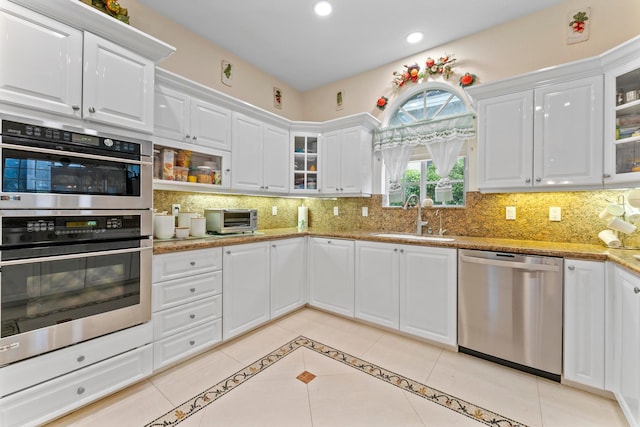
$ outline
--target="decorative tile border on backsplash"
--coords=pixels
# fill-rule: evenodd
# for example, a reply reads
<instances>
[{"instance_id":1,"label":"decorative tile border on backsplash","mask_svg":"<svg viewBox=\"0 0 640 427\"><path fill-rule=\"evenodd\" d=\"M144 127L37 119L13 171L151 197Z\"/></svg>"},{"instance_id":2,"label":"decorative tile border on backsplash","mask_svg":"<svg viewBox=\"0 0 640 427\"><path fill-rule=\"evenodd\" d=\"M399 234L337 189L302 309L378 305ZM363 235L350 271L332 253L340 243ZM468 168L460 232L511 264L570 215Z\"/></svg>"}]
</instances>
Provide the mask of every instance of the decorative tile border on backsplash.
<instances>
[{"instance_id":1,"label":"decorative tile border on backsplash","mask_svg":"<svg viewBox=\"0 0 640 427\"><path fill-rule=\"evenodd\" d=\"M450 235L593 244L603 244L596 235L606 227L606 222L598 217L598 213L609 203L615 203L619 196L627 193L623 190L598 191L493 194L467 192L467 207L441 209L443 226ZM382 207L382 196L325 199L321 198L298 198L190 193L154 190L154 206L161 210L168 210L172 203L180 203L183 211L201 212L207 208L231 207L256 208L259 214L258 223L260 229L270 229L295 227L297 223L297 208L303 204L309 208L309 227L316 230L353 231L388 231L413 233L415 229L416 208L408 209ZM433 230L439 229L439 220L435 215L437 208L423 209L423 219L428 220ZM558 222L549 221L549 209L552 205L562 209L562 220ZM505 220L505 206L516 206L518 218L514 221ZM628 245L640 246L640 230L625 237ZM368 216L362 217L362 207L368 207ZM272 206L277 206L277 215L272 215ZM334 216L334 206L338 207L338 216Z\"/></svg>"}]
</instances>

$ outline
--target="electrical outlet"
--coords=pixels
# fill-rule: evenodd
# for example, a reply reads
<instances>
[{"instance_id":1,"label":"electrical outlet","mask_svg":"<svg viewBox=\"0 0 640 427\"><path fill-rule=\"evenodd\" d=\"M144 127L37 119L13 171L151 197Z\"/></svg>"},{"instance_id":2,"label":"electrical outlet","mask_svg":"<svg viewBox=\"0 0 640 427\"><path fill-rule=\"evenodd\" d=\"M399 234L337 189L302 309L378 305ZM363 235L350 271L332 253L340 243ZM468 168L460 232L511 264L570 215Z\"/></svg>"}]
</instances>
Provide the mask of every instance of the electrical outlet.
<instances>
[{"instance_id":1,"label":"electrical outlet","mask_svg":"<svg viewBox=\"0 0 640 427\"><path fill-rule=\"evenodd\" d=\"M181 205L179 204L172 204L171 207L171 211L173 216L178 216L181 208Z\"/></svg>"},{"instance_id":2,"label":"electrical outlet","mask_svg":"<svg viewBox=\"0 0 640 427\"><path fill-rule=\"evenodd\" d=\"M272 206L272 216L276 216L278 212L277 206Z\"/></svg>"},{"instance_id":3,"label":"electrical outlet","mask_svg":"<svg viewBox=\"0 0 640 427\"><path fill-rule=\"evenodd\" d=\"M334 216L338 216L339 214L339 210L338 206L334 206L333 211Z\"/></svg>"},{"instance_id":4,"label":"electrical outlet","mask_svg":"<svg viewBox=\"0 0 640 427\"><path fill-rule=\"evenodd\" d=\"M366 207L362 207L362 216L364 217L368 217L368 207L364 206Z\"/></svg>"},{"instance_id":5,"label":"electrical outlet","mask_svg":"<svg viewBox=\"0 0 640 427\"><path fill-rule=\"evenodd\" d=\"M559 207L550 207L549 210L549 220L552 221L561 221L561 208Z\"/></svg>"},{"instance_id":6,"label":"electrical outlet","mask_svg":"<svg viewBox=\"0 0 640 427\"><path fill-rule=\"evenodd\" d=\"M516 218L516 207L514 206L507 206L506 209L506 220L515 220Z\"/></svg>"}]
</instances>

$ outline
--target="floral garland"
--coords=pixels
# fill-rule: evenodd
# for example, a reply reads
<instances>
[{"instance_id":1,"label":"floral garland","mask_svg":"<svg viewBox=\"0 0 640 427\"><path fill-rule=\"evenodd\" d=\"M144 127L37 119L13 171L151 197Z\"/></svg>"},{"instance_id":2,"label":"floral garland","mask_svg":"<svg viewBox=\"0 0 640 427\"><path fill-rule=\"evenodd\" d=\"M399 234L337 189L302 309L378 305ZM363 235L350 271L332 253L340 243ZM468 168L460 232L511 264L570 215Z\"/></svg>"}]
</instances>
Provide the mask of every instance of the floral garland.
<instances>
[{"instance_id":1,"label":"floral garland","mask_svg":"<svg viewBox=\"0 0 640 427\"><path fill-rule=\"evenodd\" d=\"M392 72L394 77L392 82L396 88L402 87L405 83L410 82L416 83L425 78L431 76L437 76L442 75L445 79L449 79L454 73L453 69L456 59L451 55L446 54L442 57L440 57L436 60L430 57L426 58L424 70L420 66L417 62L411 65L404 65L404 70ZM467 72L459 78L458 84L463 88L474 84L477 79L477 75ZM376 107L380 110L384 110L388 104L388 97L382 96L376 101Z\"/></svg>"}]
</instances>

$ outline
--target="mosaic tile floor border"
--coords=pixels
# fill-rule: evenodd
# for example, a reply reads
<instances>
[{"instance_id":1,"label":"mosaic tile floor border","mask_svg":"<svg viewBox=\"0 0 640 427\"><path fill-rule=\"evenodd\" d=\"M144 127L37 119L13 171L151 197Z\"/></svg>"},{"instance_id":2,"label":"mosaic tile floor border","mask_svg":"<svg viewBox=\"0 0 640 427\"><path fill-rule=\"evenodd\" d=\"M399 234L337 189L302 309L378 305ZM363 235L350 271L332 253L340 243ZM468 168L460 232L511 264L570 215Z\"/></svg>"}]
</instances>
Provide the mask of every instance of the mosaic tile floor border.
<instances>
[{"instance_id":1,"label":"mosaic tile floor border","mask_svg":"<svg viewBox=\"0 0 640 427\"><path fill-rule=\"evenodd\" d=\"M175 426L266 369L300 348L306 348L320 354L342 363L385 382L397 387L486 425L500 427L527 427L521 423L416 381L311 339L304 336L300 336L263 357L190 399L148 424L144 427L164 427Z\"/></svg>"}]
</instances>

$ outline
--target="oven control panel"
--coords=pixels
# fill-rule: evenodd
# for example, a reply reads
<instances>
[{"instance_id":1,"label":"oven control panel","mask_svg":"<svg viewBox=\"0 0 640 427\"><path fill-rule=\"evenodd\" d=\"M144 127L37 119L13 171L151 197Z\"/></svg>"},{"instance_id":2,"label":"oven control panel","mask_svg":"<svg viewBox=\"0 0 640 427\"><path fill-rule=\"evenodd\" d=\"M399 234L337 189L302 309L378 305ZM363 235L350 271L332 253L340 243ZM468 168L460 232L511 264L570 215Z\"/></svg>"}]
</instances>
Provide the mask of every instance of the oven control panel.
<instances>
[{"instance_id":1,"label":"oven control panel","mask_svg":"<svg viewBox=\"0 0 640 427\"><path fill-rule=\"evenodd\" d=\"M141 219L139 215L106 215L104 216L70 216L48 217L2 217L2 245L6 246L81 241L89 241L141 237Z\"/></svg>"}]
</instances>

